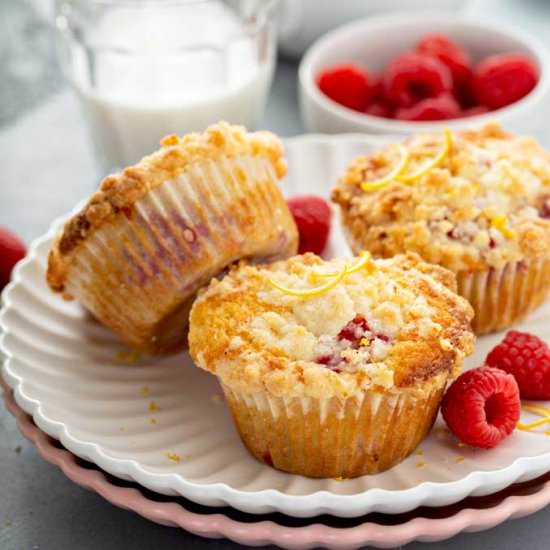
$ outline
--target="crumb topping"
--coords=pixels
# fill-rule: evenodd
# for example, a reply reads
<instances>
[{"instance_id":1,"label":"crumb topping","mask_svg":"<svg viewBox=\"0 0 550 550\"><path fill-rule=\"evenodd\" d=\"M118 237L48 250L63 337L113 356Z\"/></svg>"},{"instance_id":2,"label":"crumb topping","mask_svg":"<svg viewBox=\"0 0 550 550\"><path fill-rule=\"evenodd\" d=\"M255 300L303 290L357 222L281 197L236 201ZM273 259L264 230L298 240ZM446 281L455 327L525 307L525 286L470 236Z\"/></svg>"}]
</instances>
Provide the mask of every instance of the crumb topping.
<instances>
[{"instance_id":1,"label":"crumb topping","mask_svg":"<svg viewBox=\"0 0 550 550\"><path fill-rule=\"evenodd\" d=\"M218 375L224 383L251 391L262 388L277 394L283 391L298 395L344 395L370 387L389 388L411 386L442 372L451 372L471 350L473 339L469 326L473 313L468 303L456 294L454 276L442 268L423 263L417 255L400 256L389 260L375 260L365 257L349 262L339 259L324 261L311 253L266 266L239 265L220 281L214 281L199 297L192 308L189 340L191 354L199 366ZM317 281L346 272L337 284L321 293L307 294L308 289L317 288ZM353 264L362 268L345 272ZM288 289L307 293L287 293Z\"/></svg>"},{"instance_id":2,"label":"crumb topping","mask_svg":"<svg viewBox=\"0 0 550 550\"><path fill-rule=\"evenodd\" d=\"M345 224L355 248L364 247L377 255L388 256L407 250L416 251L429 261L441 264L454 270L497 268L508 262L550 254L550 154L531 138L511 136L494 123L477 130L452 134L452 140L441 134L419 134L404 143L407 150L407 166L388 182L382 177L400 163L395 147L390 146L384 150L356 159L347 170L331 193L333 200L341 206ZM429 163L426 159L439 157L439 162L412 181L407 181L403 174L416 173ZM369 189L368 184L373 181L385 183ZM447 141L448 151L442 156Z\"/></svg>"}]
</instances>

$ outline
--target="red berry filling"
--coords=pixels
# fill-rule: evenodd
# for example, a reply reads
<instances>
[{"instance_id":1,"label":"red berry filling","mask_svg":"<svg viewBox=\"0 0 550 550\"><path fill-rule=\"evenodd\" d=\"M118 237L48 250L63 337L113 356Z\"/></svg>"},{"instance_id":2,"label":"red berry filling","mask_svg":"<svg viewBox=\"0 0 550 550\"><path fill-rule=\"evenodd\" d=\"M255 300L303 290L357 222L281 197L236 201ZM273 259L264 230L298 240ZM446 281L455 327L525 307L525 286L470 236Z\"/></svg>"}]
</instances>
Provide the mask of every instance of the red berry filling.
<instances>
[{"instance_id":1,"label":"red berry filling","mask_svg":"<svg viewBox=\"0 0 550 550\"><path fill-rule=\"evenodd\" d=\"M346 324L340 331L337 336L337 341L345 343L344 349L352 349L367 348L376 337L384 342L389 342L390 338L383 334L375 334L371 331L367 320L361 315L357 315L353 319ZM341 357L339 350L334 352L321 355L315 359L316 363L326 366L337 372L342 371L338 367L341 363L345 363L346 359ZM365 347L365 338L368 342Z\"/></svg>"},{"instance_id":2,"label":"red berry filling","mask_svg":"<svg viewBox=\"0 0 550 550\"><path fill-rule=\"evenodd\" d=\"M362 316L358 315L344 326L338 335L338 340L347 340L357 345L358 346L360 341L365 335L369 330L369 326L367 320Z\"/></svg>"},{"instance_id":3,"label":"red berry filling","mask_svg":"<svg viewBox=\"0 0 550 550\"><path fill-rule=\"evenodd\" d=\"M519 387L521 398L546 400L550 399L550 349L546 343L536 336L518 331L509 331L503 341L488 354L486 361L487 365L496 367L514 376Z\"/></svg>"},{"instance_id":4,"label":"red berry filling","mask_svg":"<svg viewBox=\"0 0 550 550\"><path fill-rule=\"evenodd\" d=\"M511 434L515 428L520 416L520 399L518 386L514 377L498 369L487 367L481 367L463 373L450 387L444 397L442 404L442 414L449 428L461 441L474 447L487 448L494 447Z\"/></svg>"},{"instance_id":5,"label":"red berry filling","mask_svg":"<svg viewBox=\"0 0 550 550\"><path fill-rule=\"evenodd\" d=\"M330 230L331 209L328 203L320 197L314 196L298 196L288 200L287 203L296 223L299 234L299 254L310 252L320 255L325 248L329 236Z\"/></svg>"}]
</instances>

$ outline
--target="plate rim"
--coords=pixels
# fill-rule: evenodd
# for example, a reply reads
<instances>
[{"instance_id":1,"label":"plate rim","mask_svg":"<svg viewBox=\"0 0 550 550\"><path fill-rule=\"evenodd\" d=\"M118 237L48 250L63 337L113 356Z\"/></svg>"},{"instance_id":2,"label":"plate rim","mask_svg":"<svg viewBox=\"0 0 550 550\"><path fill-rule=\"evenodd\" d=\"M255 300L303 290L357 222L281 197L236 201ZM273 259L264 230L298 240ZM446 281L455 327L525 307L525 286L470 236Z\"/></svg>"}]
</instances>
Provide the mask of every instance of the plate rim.
<instances>
[{"instance_id":1,"label":"plate rim","mask_svg":"<svg viewBox=\"0 0 550 550\"><path fill-rule=\"evenodd\" d=\"M57 448L52 444L48 435L40 430L29 416L15 402L12 392L0 379L0 390L4 390L4 403L8 411L14 416L19 432L30 441L45 461L58 467L66 477L79 486L97 493L113 505L135 512L149 520L162 525L176 526L199 536L211 538L225 538L241 544L276 544L280 547L295 550L319 547L329 547L338 550L350 550L364 546L387 547L401 546L417 540L443 541L465 531L479 531L491 528L508 520L527 516L541 510L550 503L550 480L543 483L540 489L528 495L509 495L493 506L486 508L464 507L454 514L444 518L432 518L416 517L400 524L388 525L367 522L351 527L333 527L317 522L304 526L294 527L281 525L271 519L252 522L241 522L219 512L202 514L188 510L180 503L153 501L136 488L113 485L101 469L85 469L79 465L76 455L64 448Z\"/></svg>"},{"instance_id":2,"label":"plate rim","mask_svg":"<svg viewBox=\"0 0 550 550\"><path fill-rule=\"evenodd\" d=\"M112 475L132 480L149 489L164 494L179 494L202 505L228 505L248 513L261 513L277 511L298 517L310 517L325 513L346 517L353 517L376 511L384 513L403 513L421 505L437 506L455 503L471 495L488 494L484 487L497 485L501 489L521 480L525 480L534 471L539 475L550 471L550 452L536 456L519 457L509 465L498 470L474 471L457 480L446 482L424 481L408 489L396 490L370 488L356 494L336 494L326 490L315 491L304 495L288 495L277 489L266 489L255 491L236 489L224 482L201 484L186 479L178 473L150 473L135 460L112 457L96 443L80 440L72 435L66 423L54 420L44 414L39 401L26 395L24 391L24 378L18 375L12 367L17 361L6 344L7 337L11 334L9 325L6 321L7 312L14 307L11 297L21 280L26 266L37 261L37 251L42 244L52 238L60 224L80 207L80 203L68 214L56 218L46 233L32 242L27 255L14 269L12 280L2 293L3 305L0 311L0 351L7 355L2 367L4 379L13 390L16 402L23 410L32 416L37 426L49 435L61 441L66 448L78 456L94 463ZM322 134L306 134L284 140L286 146L295 146L303 143L330 144L334 142L367 143L381 144L386 138L357 134L326 135ZM385 507L391 500L393 508L389 510Z\"/></svg>"}]
</instances>

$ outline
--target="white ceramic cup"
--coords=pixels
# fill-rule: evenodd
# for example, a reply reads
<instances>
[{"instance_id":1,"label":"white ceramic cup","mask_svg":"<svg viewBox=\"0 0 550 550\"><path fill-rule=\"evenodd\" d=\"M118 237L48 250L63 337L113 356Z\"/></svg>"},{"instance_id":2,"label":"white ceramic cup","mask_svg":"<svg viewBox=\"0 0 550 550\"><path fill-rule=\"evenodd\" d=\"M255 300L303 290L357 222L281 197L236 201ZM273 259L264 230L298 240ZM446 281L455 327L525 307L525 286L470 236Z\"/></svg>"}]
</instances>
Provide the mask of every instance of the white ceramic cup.
<instances>
[{"instance_id":1,"label":"white ceramic cup","mask_svg":"<svg viewBox=\"0 0 550 550\"><path fill-rule=\"evenodd\" d=\"M300 102L303 121L308 132L328 133L359 132L373 134L409 134L417 131L441 128L442 124L454 128L474 127L487 120L499 120L507 129L518 133L532 135L544 141L550 137L546 118L550 111L550 55L544 46L535 39L508 28L456 16L430 15L412 15L407 13L365 19L339 28L327 34L314 43L302 60L299 70ZM529 94L514 104L483 115L437 122L411 122L381 118L353 111L334 102L320 91L316 82L317 76L322 69L343 62L354 62L366 66L370 72L377 73L383 70L394 56L412 47L425 34L435 32L447 34L468 50L476 62L484 56L508 52L517 52L529 55L539 67L539 83Z\"/></svg>"}]
</instances>

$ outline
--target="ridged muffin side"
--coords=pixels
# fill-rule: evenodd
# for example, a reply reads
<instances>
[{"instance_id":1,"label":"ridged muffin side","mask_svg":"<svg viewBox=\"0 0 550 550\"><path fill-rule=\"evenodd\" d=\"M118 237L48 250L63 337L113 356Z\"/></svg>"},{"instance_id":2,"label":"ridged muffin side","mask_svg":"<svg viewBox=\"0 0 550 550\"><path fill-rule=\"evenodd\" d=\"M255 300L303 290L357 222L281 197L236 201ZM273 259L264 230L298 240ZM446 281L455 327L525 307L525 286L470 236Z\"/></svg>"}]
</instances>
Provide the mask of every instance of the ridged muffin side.
<instances>
[{"instance_id":1,"label":"ridged muffin side","mask_svg":"<svg viewBox=\"0 0 550 550\"><path fill-rule=\"evenodd\" d=\"M202 134L164 138L161 150L118 175L107 177L82 210L67 221L51 249L48 263L47 280L53 290L78 299L99 320L114 331L130 346L152 353L173 352L185 345L189 310L197 290L233 262L242 258L249 258L259 261L288 257L297 250L297 229L277 183L286 172L282 144L274 135L264 132L249 134L241 127L221 123L211 127Z\"/></svg>"}]
</instances>

